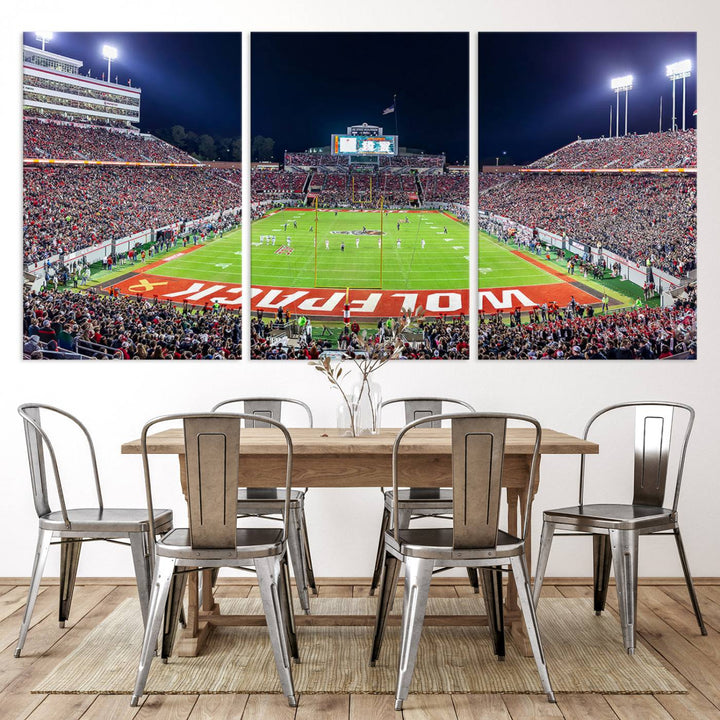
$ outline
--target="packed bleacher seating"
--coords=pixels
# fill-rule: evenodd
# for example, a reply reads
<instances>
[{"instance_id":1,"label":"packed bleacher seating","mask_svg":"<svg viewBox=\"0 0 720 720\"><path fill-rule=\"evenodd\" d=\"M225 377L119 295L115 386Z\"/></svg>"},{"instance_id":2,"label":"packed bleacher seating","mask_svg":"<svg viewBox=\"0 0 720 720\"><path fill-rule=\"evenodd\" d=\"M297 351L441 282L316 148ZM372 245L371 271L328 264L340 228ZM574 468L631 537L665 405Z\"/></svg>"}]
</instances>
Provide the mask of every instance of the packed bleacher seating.
<instances>
[{"instance_id":1,"label":"packed bleacher seating","mask_svg":"<svg viewBox=\"0 0 720 720\"><path fill-rule=\"evenodd\" d=\"M679 276L696 267L696 179L689 175L611 175L523 174L480 194L480 209L507 217L526 226L533 226L595 246L599 243L604 248L643 265L649 258L655 267Z\"/></svg>"},{"instance_id":2,"label":"packed bleacher seating","mask_svg":"<svg viewBox=\"0 0 720 720\"><path fill-rule=\"evenodd\" d=\"M106 294L80 294L69 291L44 290L40 292L26 292L24 299L23 324L23 354L30 359L73 357L77 354L100 359L236 359L241 355L241 314L239 310L179 307L172 304L132 297L112 297Z\"/></svg>"},{"instance_id":3,"label":"packed bleacher seating","mask_svg":"<svg viewBox=\"0 0 720 720\"><path fill-rule=\"evenodd\" d=\"M198 163L191 156L163 141L148 135L96 126L42 121L25 117L23 139L23 158L64 159L73 160L141 162L150 163Z\"/></svg>"},{"instance_id":4,"label":"packed bleacher seating","mask_svg":"<svg viewBox=\"0 0 720 720\"><path fill-rule=\"evenodd\" d=\"M676 356L696 358L696 289L694 285L687 290L685 299L679 300L671 308L645 307L617 311L607 315L595 315L592 308L570 307L544 319L537 314L527 323L513 321L508 326L500 316L481 317L478 332L479 359L660 359Z\"/></svg>"},{"instance_id":5,"label":"packed bleacher seating","mask_svg":"<svg viewBox=\"0 0 720 720\"><path fill-rule=\"evenodd\" d=\"M71 252L111 239L121 238L142 230L161 227L180 221L193 220L241 206L241 175L239 170L223 170L211 168L181 168L102 166L45 166L25 168L24 173L23 227L24 262L37 262L60 252Z\"/></svg>"},{"instance_id":6,"label":"packed bleacher seating","mask_svg":"<svg viewBox=\"0 0 720 720\"><path fill-rule=\"evenodd\" d=\"M362 321L354 322L346 327L337 339L307 339L301 336L298 343L294 346L284 343L274 343L270 332L278 323L277 319L267 320L262 317L252 319L252 357L256 359L297 359L302 360L317 359L324 350L341 350L351 357L358 352L366 352L375 357L395 353L398 360L418 359L423 360L448 360L467 359L469 355L469 326L464 318L426 317L418 321L414 331L423 338L417 342L409 342L404 338L397 320L390 329L384 321L368 323L362 328Z\"/></svg>"},{"instance_id":7,"label":"packed bleacher seating","mask_svg":"<svg viewBox=\"0 0 720 720\"><path fill-rule=\"evenodd\" d=\"M545 156L530 164L530 168L550 169L629 168L676 168L697 167L697 143L695 129L685 131L650 133L643 135L630 135L616 138L580 139Z\"/></svg>"},{"instance_id":8,"label":"packed bleacher seating","mask_svg":"<svg viewBox=\"0 0 720 720\"><path fill-rule=\"evenodd\" d=\"M454 202L467 203L469 196L469 178L467 174L432 174L421 176L421 183L423 190L423 200L429 202Z\"/></svg>"},{"instance_id":9,"label":"packed bleacher seating","mask_svg":"<svg viewBox=\"0 0 720 720\"><path fill-rule=\"evenodd\" d=\"M253 170L251 176L251 183L253 198L255 200L260 200L266 197L279 196L285 197L295 195L302 195L304 185L308 173L300 172L301 173L279 171L261 170Z\"/></svg>"},{"instance_id":10,"label":"packed bleacher seating","mask_svg":"<svg viewBox=\"0 0 720 720\"><path fill-rule=\"evenodd\" d=\"M445 155L403 154L392 156L379 156L379 167L384 168L435 168L442 169L445 164ZM313 153L285 152L284 165L289 166L317 167L330 166L348 167L350 163L349 155L334 155L330 153Z\"/></svg>"}]
</instances>

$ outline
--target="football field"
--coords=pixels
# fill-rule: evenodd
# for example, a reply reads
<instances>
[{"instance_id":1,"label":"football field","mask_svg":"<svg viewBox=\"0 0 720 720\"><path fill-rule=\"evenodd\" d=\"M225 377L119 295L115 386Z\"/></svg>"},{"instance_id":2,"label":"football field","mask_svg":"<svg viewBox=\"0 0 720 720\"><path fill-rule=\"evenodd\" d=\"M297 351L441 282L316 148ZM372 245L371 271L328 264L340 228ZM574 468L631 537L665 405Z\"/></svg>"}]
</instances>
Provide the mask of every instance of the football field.
<instances>
[{"instance_id":1,"label":"football field","mask_svg":"<svg viewBox=\"0 0 720 720\"><path fill-rule=\"evenodd\" d=\"M424 289L459 289L468 287L469 258L467 226L448 214L434 211L391 211L382 215L382 237L380 211L319 210L317 214L317 248L315 244L315 210L289 209L276 212L252 223L252 281L254 285L303 288L323 287L407 290Z\"/></svg>"},{"instance_id":2,"label":"football field","mask_svg":"<svg viewBox=\"0 0 720 720\"><path fill-rule=\"evenodd\" d=\"M294 208L275 211L252 224L251 253L252 308L272 311L281 306L296 312L341 318L344 303L348 303L354 316L396 316L403 308L424 307L429 314L440 315L468 311L469 245L468 226L449 214L432 210L390 211L382 215L377 211L322 210L317 213L311 209ZM125 273L113 283L121 293L151 296L199 305L214 303L239 308L242 303L242 232L238 229L200 245L175 248L143 264L117 269ZM605 288L589 280L567 274L563 266L480 232L478 238L478 269L479 309L486 312L507 311L518 306L527 309L552 301L564 306L573 299L582 304L597 303ZM610 291L621 305L624 299Z\"/></svg>"}]
</instances>

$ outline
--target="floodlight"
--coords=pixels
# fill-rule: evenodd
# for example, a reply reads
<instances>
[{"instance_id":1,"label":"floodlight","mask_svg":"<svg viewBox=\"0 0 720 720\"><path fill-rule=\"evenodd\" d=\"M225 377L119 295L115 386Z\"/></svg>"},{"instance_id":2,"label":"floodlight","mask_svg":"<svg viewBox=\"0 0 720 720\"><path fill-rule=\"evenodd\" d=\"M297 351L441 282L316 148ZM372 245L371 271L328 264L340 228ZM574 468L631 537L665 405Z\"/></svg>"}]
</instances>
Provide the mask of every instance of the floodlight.
<instances>
[{"instance_id":1,"label":"floodlight","mask_svg":"<svg viewBox=\"0 0 720 720\"><path fill-rule=\"evenodd\" d=\"M672 81L673 89L673 95L672 130L676 130L675 101L675 81L679 79L683 80L683 99L682 126L683 132L685 129L685 79L691 75L692 67L692 61L687 59L666 65L666 76Z\"/></svg>"},{"instance_id":2,"label":"floodlight","mask_svg":"<svg viewBox=\"0 0 720 720\"><path fill-rule=\"evenodd\" d=\"M42 46L41 48L44 52L45 48L45 43L49 41L53 38L53 32L40 31L35 33L36 38L41 41Z\"/></svg>"},{"instance_id":3,"label":"floodlight","mask_svg":"<svg viewBox=\"0 0 720 720\"><path fill-rule=\"evenodd\" d=\"M684 73L690 74L692 69L692 62L689 58L685 60L666 65L666 76L672 80L674 75L679 79Z\"/></svg>"},{"instance_id":4,"label":"floodlight","mask_svg":"<svg viewBox=\"0 0 720 720\"><path fill-rule=\"evenodd\" d=\"M624 91L632 89L633 81L633 75L627 75L625 76L619 77L611 79L611 89L617 92Z\"/></svg>"},{"instance_id":5,"label":"floodlight","mask_svg":"<svg viewBox=\"0 0 720 720\"><path fill-rule=\"evenodd\" d=\"M611 88L616 94L617 109L616 118L616 136L619 136L619 116L620 112L619 99L621 92L625 92L625 135L627 135L627 120L628 98L628 92L633 88L633 75L627 75L625 76L617 77L611 79Z\"/></svg>"},{"instance_id":6,"label":"floodlight","mask_svg":"<svg viewBox=\"0 0 720 720\"><path fill-rule=\"evenodd\" d=\"M111 80L110 72L111 72L111 61L117 59L118 55L118 51L116 47L109 45L105 44L102 48L102 53L104 57L108 60L108 66L107 81L110 82Z\"/></svg>"}]
</instances>

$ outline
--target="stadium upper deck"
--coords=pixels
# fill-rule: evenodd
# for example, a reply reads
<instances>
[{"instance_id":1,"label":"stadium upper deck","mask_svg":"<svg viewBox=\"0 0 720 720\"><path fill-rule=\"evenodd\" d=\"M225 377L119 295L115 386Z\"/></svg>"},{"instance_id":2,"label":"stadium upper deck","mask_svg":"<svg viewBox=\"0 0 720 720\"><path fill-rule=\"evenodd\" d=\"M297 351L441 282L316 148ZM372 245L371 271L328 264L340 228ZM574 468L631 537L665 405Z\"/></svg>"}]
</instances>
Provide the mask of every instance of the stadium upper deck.
<instances>
[{"instance_id":1,"label":"stadium upper deck","mask_svg":"<svg viewBox=\"0 0 720 720\"><path fill-rule=\"evenodd\" d=\"M528 167L532 169L550 169L554 170L569 169L618 169L633 168L637 170L662 168L667 169L695 168L697 164L697 142L695 129L685 131L653 133L612 138L579 139L531 163Z\"/></svg>"}]
</instances>

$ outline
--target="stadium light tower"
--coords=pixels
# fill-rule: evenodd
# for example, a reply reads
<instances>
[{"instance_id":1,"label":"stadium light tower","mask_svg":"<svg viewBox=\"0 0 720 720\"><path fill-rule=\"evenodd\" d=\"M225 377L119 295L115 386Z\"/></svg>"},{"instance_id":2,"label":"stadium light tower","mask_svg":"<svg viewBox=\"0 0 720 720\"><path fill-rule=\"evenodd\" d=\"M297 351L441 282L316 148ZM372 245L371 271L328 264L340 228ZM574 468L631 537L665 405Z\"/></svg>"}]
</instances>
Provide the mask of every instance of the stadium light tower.
<instances>
[{"instance_id":1,"label":"stadium light tower","mask_svg":"<svg viewBox=\"0 0 720 720\"><path fill-rule=\"evenodd\" d=\"M117 48L109 45L105 44L102 49L103 58L104 56L108 61L108 68L107 81L110 82L110 78L111 64L112 60L117 59L118 55Z\"/></svg>"},{"instance_id":2,"label":"stadium light tower","mask_svg":"<svg viewBox=\"0 0 720 720\"><path fill-rule=\"evenodd\" d=\"M616 92L617 107L616 110L616 137L619 137L619 98L621 92L625 92L625 135L627 135L628 92L633 88L633 75L625 75L627 76L618 77L611 79L611 89Z\"/></svg>"},{"instance_id":3,"label":"stadium light tower","mask_svg":"<svg viewBox=\"0 0 720 720\"><path fill-rule=\"evenodd\" d=\"M41 43L41 48L44 52L46 42L49 42L53 37L53 32L47 32L41 31L43 32L35 32L36 37Z\"/></svg>"},{"instance_id":4,"label":"stadium light tower","mask_svg":"<svg viewBox=\"0 0 720 720\"><path fill-rule=\"evenodd\" d=\"M666 66L666 75L672 82L672 131L676 129L675 81L679 79L683 80L683 97L682 120L682 129L685 130L685 118L686 78L691 75L692 67L692 61L688 59L670 64Z\"/></svg>"}]
</instances>

